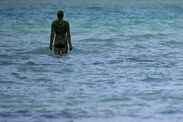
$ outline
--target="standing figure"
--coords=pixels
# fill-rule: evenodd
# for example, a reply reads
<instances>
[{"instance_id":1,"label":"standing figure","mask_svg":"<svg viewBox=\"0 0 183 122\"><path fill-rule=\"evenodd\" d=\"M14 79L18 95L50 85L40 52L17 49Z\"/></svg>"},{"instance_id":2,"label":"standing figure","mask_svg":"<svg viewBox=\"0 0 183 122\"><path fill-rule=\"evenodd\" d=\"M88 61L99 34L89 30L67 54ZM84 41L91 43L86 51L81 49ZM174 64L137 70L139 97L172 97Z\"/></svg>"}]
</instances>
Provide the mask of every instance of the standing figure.
<instances>
[{"instance_id":1,"label":"standing figure","mask_svg":"<svg viewBox=\"0 0 183 122\"><path fill-rule=\"evenodd\" d=\"M67 21L63 19L64 15L64 12L61 10L60 9L57 13L57 15L58 19L52 22L51 28L50 41L50 47L49 45L50 50L54 50L54 53L57 55L66 54L68 51L68 46L70 51L72 50L71 36L70 31L69 22L67 22Z\"/></svg>"}]
</instances>

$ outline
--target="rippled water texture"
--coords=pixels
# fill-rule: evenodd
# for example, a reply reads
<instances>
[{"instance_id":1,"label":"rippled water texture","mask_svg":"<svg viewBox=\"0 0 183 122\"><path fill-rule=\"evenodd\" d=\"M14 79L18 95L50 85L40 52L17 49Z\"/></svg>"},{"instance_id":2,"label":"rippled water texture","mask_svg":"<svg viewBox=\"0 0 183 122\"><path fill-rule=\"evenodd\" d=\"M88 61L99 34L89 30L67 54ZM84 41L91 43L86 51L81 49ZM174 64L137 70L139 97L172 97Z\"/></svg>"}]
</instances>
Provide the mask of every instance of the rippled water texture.
<instances>
[{"instance_id":1,"label":"rippled water texture","mask_svg":"<svg viewBox=\"0 0 183 122\"><path fill-rule=\"evenodd\" d=\"M35 0L31 1L25 0L1 0L0 3L0 98L0 122L26 122L51 122L117 122L183 122L183 34L183 3L179 1L153 1L131 0L127 2L120 0L103 1L95 0L91 2L82 0L75 1L73 0L63 1L49 0ZM68 55L60 56L55 56L48 48L51 22L56 18L55 12L59 9L65 10L65 17L70 23L74 49Z\"/></svg>"}]
</instances>

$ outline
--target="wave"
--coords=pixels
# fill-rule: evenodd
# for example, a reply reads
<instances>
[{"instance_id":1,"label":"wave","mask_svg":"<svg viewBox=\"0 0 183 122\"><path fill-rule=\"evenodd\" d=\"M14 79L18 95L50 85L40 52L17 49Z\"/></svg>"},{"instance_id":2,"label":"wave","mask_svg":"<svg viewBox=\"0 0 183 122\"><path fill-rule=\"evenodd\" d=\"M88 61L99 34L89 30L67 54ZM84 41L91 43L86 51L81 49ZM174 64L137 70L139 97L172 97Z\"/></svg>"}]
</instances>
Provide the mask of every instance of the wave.
<instances>
[{"instance_id":1,"label":"wave","mask_svg":"<svg viewBox=\"0 0 183 122\"><path fill-rule=\"evenodd\" d=\"M166 37L172 35L171 33L163 34L165 33L153 33L155 34L151 33L146 33L148 34L140 34L126 35L126 36L134 39L143 38L147 39L152 38L157 38Z\"/></svg>"},{"instance_id":2,"label":"wave","mask_svg":"<svg viewBox=\"0 0 183 122\"><path fill-rule=\"evenodd\" d=\"M25 53L27 53L40 54L46 54L51 55L52 54L52 50L51 52L50 49L47 47L39 47L41 48L37 48L31 51Z\"/></svg>"},{"instance_id":3,"label":"wave","mask_svg":"<svg viewBox=\"0 0 183 122\"><path fill-rule=\"evenodd\" d=\"M53 50L52 52L48 47L39 47L41 48L37 48L30 51L27 51L20 54L43 54L44 55L45 54L51 56L55 55L54 54ZM72 51L69 51L69 53L75 53L73 54L77 53L81 53L79 54L84 53L85 55L86 51L85 52L82 48L74 47L73 47Z\"/></svg>"}]
</instances>

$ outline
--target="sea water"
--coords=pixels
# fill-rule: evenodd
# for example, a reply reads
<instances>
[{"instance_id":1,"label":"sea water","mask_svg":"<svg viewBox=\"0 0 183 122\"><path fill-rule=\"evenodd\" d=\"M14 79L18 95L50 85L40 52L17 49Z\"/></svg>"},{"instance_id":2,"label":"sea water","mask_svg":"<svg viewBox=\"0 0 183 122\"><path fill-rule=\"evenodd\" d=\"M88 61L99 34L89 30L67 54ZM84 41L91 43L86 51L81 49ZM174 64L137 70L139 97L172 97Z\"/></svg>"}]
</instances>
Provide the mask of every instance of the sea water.
<instances>
[{"instance_id":1,"label":"sea water","mask_svg":"<svg viewBox=\"0 0 183 122\"><path fill-rule=\"evenodd\" d=\"M91 0L57 0L1 0L0 3L0 101L0 122L113 122L183 122L183 2L180 0L153 0L112 0ZM50 28L52 21L56 19L56 12L60 9L64 10L65 14L65 19L69 21L72 35L73 50L66 55L56 56L49 49Z\"/></svg>"}]
</instances>

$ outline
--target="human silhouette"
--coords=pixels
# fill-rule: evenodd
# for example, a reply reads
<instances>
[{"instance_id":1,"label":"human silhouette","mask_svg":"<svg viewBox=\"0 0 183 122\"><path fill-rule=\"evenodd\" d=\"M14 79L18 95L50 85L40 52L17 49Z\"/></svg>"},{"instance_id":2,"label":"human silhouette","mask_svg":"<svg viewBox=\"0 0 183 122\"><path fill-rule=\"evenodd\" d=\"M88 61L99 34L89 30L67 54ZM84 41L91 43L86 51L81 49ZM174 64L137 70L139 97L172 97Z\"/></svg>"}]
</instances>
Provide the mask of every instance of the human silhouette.
<instances>
[{"instance_id":1,"label":"human silhouette","mask_svg":"<svg viewBox=\"0 0 183 122\"><path fill-rule=\"evenodd\" d=\"M64 12L61 10L60 9L57 13L57 15L58 19L53 21L51 25L50 43L50 47L49 45L50 50L54 50L54 53L57 55L66 54L68 51L68 46L70 51L72 50L72 47L71 38L69 22L63 19L64 17Z\"/></svg>"}]
</instances>

